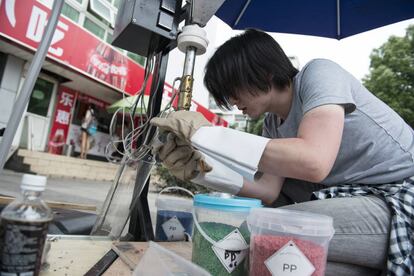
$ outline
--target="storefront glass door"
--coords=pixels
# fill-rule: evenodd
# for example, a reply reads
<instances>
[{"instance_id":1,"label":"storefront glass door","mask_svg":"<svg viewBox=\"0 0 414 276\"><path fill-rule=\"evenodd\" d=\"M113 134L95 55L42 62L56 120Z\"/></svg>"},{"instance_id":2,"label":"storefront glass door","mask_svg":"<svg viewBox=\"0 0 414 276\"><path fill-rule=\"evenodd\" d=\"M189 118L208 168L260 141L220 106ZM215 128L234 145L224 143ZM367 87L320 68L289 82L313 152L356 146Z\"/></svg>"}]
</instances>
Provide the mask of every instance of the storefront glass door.
<instances>
[{"instance_id":1,"label":"storefront glass door","mask_svg":"<svg viewBox=\"0 0 414 276\"><path fill-rule=\"evenodd\" d=\"M25 124L25 130L23 133L22 141L24 141L26 146L29 150L42 151L46 150L46 144L49 132L50 118L53 111L53 100L55 96L56 83L42 78L38 78L32 92L28 106Z\"/></svg>"}]
</instances>

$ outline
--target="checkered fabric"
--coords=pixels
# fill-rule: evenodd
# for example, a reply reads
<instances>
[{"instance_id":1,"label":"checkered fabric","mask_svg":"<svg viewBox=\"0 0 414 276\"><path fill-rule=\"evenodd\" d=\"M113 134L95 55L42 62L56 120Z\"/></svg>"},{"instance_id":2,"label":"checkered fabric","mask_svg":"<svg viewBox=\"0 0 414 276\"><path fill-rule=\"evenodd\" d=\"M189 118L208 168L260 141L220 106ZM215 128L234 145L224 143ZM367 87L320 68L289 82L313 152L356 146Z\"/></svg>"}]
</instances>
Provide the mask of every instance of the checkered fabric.
<instances>
[{"instance_id":1,"label":"checkered fabric","mask_svg":"<svg viewBox=\"0 0 414 276\"><path fill-rule=\"evenodd\" d=\"M390 184L372 185L363 185L349 184L330 187L313 193L313 199L322 199L340 197L362 196L369 195L377 195L385 200L391 212L391 228L389 242L388 256L387 265L388 275L396 276L409 275L414 275L414 254L413 250L414 246L414 237L411 235L414 228L414 177L412 177L401 181Z\"/></svg>"}]
</instances>

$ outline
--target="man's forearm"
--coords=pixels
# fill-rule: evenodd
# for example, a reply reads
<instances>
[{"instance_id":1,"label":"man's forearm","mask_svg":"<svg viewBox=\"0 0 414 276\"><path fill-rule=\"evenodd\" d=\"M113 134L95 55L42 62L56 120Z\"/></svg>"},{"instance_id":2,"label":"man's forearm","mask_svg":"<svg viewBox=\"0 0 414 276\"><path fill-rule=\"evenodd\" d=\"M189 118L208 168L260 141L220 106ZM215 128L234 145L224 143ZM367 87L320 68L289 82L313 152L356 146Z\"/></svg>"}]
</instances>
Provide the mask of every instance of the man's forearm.
<instances>
[{"instance_id":1,"label":"man's forearm","mask_svg":"<svg viewBox=\"0 0 414 276\"><path fill-rule=\"evenodd\" d=\"M248 181L244 178L243 186L237 196L242 196L247 197L261 199L265 205L269 205L275 201L278 197L282 188L284 182L284 178L277 176L268 174L264 174L261 178L253 183Z\"/></svg>"}]
</instances>

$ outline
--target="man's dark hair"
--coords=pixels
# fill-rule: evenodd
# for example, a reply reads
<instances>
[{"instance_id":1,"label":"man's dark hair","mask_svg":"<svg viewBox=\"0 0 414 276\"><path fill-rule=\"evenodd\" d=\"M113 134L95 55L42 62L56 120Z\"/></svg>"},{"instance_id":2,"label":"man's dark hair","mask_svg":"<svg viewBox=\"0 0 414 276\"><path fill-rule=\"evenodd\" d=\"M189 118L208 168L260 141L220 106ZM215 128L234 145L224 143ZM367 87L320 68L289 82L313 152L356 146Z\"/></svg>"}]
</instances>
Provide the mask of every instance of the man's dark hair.
<instances>
[{"instance_id":1,"label":"man's dark hair","mask_svg":"<svg viewBox=\"0 0 414 276\"><path fill-rule=\"evenodd\" d=\"M273 84L274 88L282 89L289 85L298 71L293 65L280 46L271 36L264 32L253 29L248 29L243 33L232 38L220 46L208 62L205 69L204 83L207 88L214 98L218 106L227 109L231 109L231 104L228 102L230 97L237 99L240 95L241 91L256 94L259 92L267 93L271 88Z\"/></svg>"}]
</instances>

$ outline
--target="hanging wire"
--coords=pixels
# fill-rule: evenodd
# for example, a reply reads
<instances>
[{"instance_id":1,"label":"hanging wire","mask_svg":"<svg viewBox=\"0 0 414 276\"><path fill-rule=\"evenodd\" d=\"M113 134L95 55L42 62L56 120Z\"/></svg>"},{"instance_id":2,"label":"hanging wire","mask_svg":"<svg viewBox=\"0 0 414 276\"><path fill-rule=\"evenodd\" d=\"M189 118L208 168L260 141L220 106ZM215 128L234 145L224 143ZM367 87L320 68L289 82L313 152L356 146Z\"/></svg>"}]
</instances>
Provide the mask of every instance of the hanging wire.
<instances>
[{"instance_id":1,"label":"hanging wire","mask_svg":"<svg viewBox=\"0 0 414 276\"><path fill-rule=\"evenodd\" d=\"M140 90L136 94L136 98L134 103L130 106L125 107L125 106L119 108L113 115L111 120L110 129L110 141L107 145L105 149L105 155L108 161L112 162L119 163L119 159L112 156L114 152L119 156L130 156L130 148L132 144L131 142L134 137L134 133L138 137L142 131L142 130L145 125L144 121L145 119L144 117L146 113L146 107L144 103L144 96L148 81L150 75L153 69L154 60L154 56L152 55L147 58L147 62L145 68L144 78L143 83ZM138 103L141 103L141 116L139 117L139 121L138 127L134 127L134 116ZM113 132L117 130L119 114L122 118L121 125L121 137L116 137L119 135ZM125 118L128 113L130 127L130 131L126 133L125 128ZM122 143L123 151L118 150L118 146ZM125 101L125 94L124 92L122 100Z\"/></svg>"},{"instance_id":2,"label":"hanging wire","mask_svg":"<svg viewBox=\"0 0 414 276\"><path fill-rule=\"evenodd\" d=\"M182 80L178 77L173 81L171 98L167 104L158 114L154 114L155 96L149 94L148 103L145 103L145 93L149 78L153 69L155 56L152 55L147 58L147 62L145 68L144 80L140 90L137 92L135 102L129 107L122 106L113 114L110 125L110 141L105 148L105 155L107 160L113 163L128 162L142 160L151 150L152 139L157 135L157 130L154 130L156 135L152 135L152 127L149 122L154 116L165 117L172 109L173 103L178 93L176 88L176 83ZM140 113L138 126L134 126L135 114L138 109ZM118 124L118 119L121 115L121 129L120 138L116 132ZM125 127L125 121L126 117L130 127L129 131ZM136 146L137 141L142 140L141 145ZM117 147L122 144L123 152ZM123 94L123 101L126 99L124 92ZM114 157L114 152L119 157Z\"/></svg>"}]
</instances>

